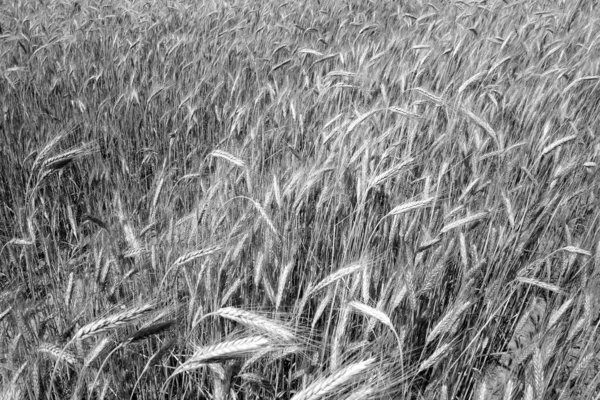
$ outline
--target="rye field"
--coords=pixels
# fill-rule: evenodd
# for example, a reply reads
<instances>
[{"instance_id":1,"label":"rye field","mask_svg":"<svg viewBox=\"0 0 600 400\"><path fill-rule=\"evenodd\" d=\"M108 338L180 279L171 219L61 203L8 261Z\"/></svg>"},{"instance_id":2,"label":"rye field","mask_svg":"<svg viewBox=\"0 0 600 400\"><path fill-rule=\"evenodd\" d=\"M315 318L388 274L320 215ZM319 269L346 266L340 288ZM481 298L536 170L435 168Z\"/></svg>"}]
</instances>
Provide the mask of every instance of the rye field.
<instances>
[{"instance_id":1,"label":"rye field","mask_svg":"<svg viewBox=\"0 0 600 400\"><path fill-rule=\"evenodd\" d=\"M163 0L3 0L0 9L0 399L281 399L286 400L599 399L600 393L600 8L595 1L253 0L210 1Z\"/></svg>"}]
</instances>

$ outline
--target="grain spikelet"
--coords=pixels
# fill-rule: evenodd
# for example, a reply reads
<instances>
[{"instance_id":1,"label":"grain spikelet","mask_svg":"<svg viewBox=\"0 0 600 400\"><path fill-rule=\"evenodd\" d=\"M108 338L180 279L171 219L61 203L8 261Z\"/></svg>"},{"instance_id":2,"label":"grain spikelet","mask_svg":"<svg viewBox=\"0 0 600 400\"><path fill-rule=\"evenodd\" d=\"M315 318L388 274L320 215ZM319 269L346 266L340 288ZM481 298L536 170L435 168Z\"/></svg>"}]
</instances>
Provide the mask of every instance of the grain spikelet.
<instances>
[{"instance_id":1,"label":"grain spikelet","mask_svg":"<svg viewBox=\"0 0 600 400\"><path fill-rule=\"evenodd\" d=\"M442 262L435 265L427 274L426 278L421 289L420 288L419 294L424 294L435 288L442 273L447 266Z\"/></svg>"},{"instance_id":2,"label":"grain spikelet","mask_svg":"<svg viewBox=\"0 0 600 400\"><path fill-rule=\"evenodd\" d=\"M481 177L477 177L470 183L464 188L462 193L458 200L458 203L462 203L467 199L470 194L476 190L478 186L481 179Z\"/></svg>"},{"instance_id":3,"label":"grain spikelet","mask_svg":"<svg viewBox=\"0 0 600 400\"><path fill-rule=\"evenodd\" d=\"M524 395L523 400L534 400L534 389L532 385L527 383Z\"/></svg>"},{"instance_id":4,"label":"grain spikelet","mask_svg":"<svg viewBox=\"0 0 600 400\"><path fill-rule=\"evenodd\" d=\"M43 162L41 167L41 171L48 171L57 170L62 168L67 165L74 160L94 153L98 149L97 146L92 143L88 143L76 148L72 149L53 157L49 158Z\"/></svg>"},{"instance_id":5,"label":"grain spikelet","mask_svg":"<svg viewBox=\"0 0 600 400\"><path fill-rule=\"evenodd\" d=\"M61 139L65 137L66 133L61 133L50 140L44 147L37 155L31 168L32 171L34 172L39 168L46 157L54 147Z\"/></svg>"},{"instance_id":6,"label":"grain spikelet","mask_svg":"<svg viewBox=\"0 0 600 400\"><path fill-rule=\"evenodd\" d=\"M582 317L573 325L568 334L567 339L569 341L573 339L581 330L588 322L588 320L586 317Z\"/></svg>"},{"instance_id":7,"label":"grain spikelet","mask_svg":"<svg viewBox=\"0 0 600 400\"><path fill-rule=\"evenodd\" d=\"M398 233L400 222L400 217L397 215L395 215L390 222L391 225L388 240L388 247L392 248L393 245L398 235Z\"/></svg>"},{"instance_id":8,"label":"grain spikelet","mask_svg":"<svg viewBox=\"0 0 600 400\"><path fill-rule=\"evenodd\" d=\"M392 331L396 338L398 343L399 347L401 347L400 339L389 317L383 312L379 310L360 302L356 301L352 301L347 305L349 306L357 311L367 317L376 319L377 320L388 327Z\"/></svg>"},{"instance_id":9,"label":"grain spikelet","mask_svg":"<svg viewBox=\"0 0 600 400\"><path fill-rule=\"evenodd\" d=\"M460 107L460 110L470 119L481 128L493 139L496 144L498 148L502 148L501 144L498 138L498 134L496 132L485 120L477 115L472 111L465 107Z\"/></svg>"},{"instance_id":10,"label":"grain spikelet","mask_svg":"<svg viewBox=\"0 0 600 400\"><path fill-rule=\"evenodd\" d=\"M64 350L57 346L53 344L43 342L38 347L38 351L52 356L55 359L59 361L64 361L73 366L77 365L79 362L76 356L70 352L66 350Z\"/></svg>"},{"instance_id":11,"label":"grain spikelet","mask_svg":"<svg viewBox=\"0 0 600 400\"><path fill-rule=\"evenodd\" d=\"M369 111L361 115L356 119L350 123L347 129L346 134L347 135L351 133L354 129L364 121L377 112L381 110L379 109L376 109Z\"/></svg>"},{"instance_id":12,"label":"grain spikelet","mask_svg":"<svg viewBox=\"0 0 600 400\"><path fill-rule=\"evenodd\" d=\"M438 336L448 331L456 321L461 314L472 305L472 302L468 301L466 303L462 304L448 312L436 325L426 338L426 343L429 343L433 340Z\"/></svg>"},{"instance_id":13,"label":"grain spikelet","mask_svg":"<svg viewBox=\"0 0 600 400\"><path fill-rule=\"evenodd\" d=\"M266 223L270 230L274 233L277 238L279 238L279 234L275 226L265 210L261 205L261 204L256 201L252 199L248 198L259 212L261 216Z\"/></svg>"},{"instance_id":14,"label":"grain spikelet","mask_svg":"<svg viewBox=\"0 0 600 400\"><path fill-rule=\"evenodd\" d=\"M241 286L246 280L246 277L238 277L225 293L222 298L220 303L221 307L223 307L231 297Z\"/></svg>"},{"instance_id":15,"label":"grain spikelet","mask_svg":"<svg viewBox=\"0 0 600 400\"><path fill-rule=\"evenodd\" d=\"M575 366L572 371L569 379L572 380L579 378L584 372L584 371L588 370L588 367L591 361L596 358L596 354L594 352L590 352L581 358L580 359Z\"/></svg>"},{"instance_id":16,"label":"grain spikelet","mask_svg":"<svg viewBox=\"0 0 600 400\"><path fill-rule=\"evenodd\" d=\"M367 189L368 190L374 187L383 183L397 174L405 167L413 162L414 158L410 157L398 164L393 166L385 171L372 178L369 183Z\"/></svg>"},{"instance_id":17,"label":"grain spikelet","mask_svg":"<svg viewBox=\"0 0 600 400\"><path fill-rule=\"evenodd\" d=\"M245 361L243 365L241 366L240 371L244 371L259 360L269 354L268 361L270 363L283 358L289 355L297 353L301 353L304 349L303 347L293 345L285 348L279 349L267 347L257 352Z\"/></svg>"},{"instance_id":18,"label":"grain spikelet","mask_svg":"<svg viewBox=\"0 0 600 400\"><path fill-rule=\"evenodd\" d=\"M156 335L170 328L176 323L176 319L155 323L140 329L123 341L129 343L138 341L146 339L152 335Z\"/></svg>"},{"instance_id":19,"label":"grain spikelet","mask_svg":"<svg viewBox=\"0 0 600 400\"><path fill-rule=\"evenodd\" d=\"M93 336L122 326L134 321L150 311L154 310L155 306L152 304L145 304L101 319L88 324L79 329L79 330L74 336L72 340L82 340Z\"/></svg>"},{"instance_id":20,"label":"grain spikelet","mask_svg":"<svg viewBox=\"0 0 600 400\"><path fill-rule=\"evenodd\" d=\"M295 339L295 335L287 328L282 324L278 322L255 314L250 312L232 307L224 307L203 317L204 318L210 315L219 316L242 324L250 328L258 330L287 341L292 341ZM197 326L195 322L193 326Z\"/></svg>"},{"instance_id":21,"label":"grain spikelet","mask_svg":"<svg viewBox=\"0 0 600 400\"><path fill-rule=\"evenodd\" d=\"M333 337L331 346L330 357L330 369L336 369L339 367L342 350L342 341L346 334L347 333L346 328L350 313L349 307L346 304L339 313L337 323Z\"/></svg>"},{"instance_id":22,"label":"grain spikelet","mask_svg":"<svg viewBox=\"0 0 600 400\"><path fill-rule=\"evenodd\" d=\"M480 385L478 389L478 394L477 399L480 400L485 400L489 397L486 397L487 391L487 384L485 380L484 380L480 382Z\"/></svg>"},{"instance_id":23,"label":"grain spikelet","mask_svg":"<svg viewBox=\"0 0 600 400\"><path fill-rule=\"evenodd\" d=\"M435 95L420 87L412 89L414 90L414 91L435 103L438 105L443 105L445 104L443 98Z\"/></svg>"},{"instance_id":24,"label":"grain spikelet","mask_svg":"<svg viewBox=\"0 0 600 400\"><path fill-rule=\"evenodd\" d=\"M11 240L6 243L6 245L13 245L26 246L30 246L34 244L34 242L28 239L14 238L11 239Z\"/></svg>"},{"instance_id":25,"label":"grain spikelet","mask_svg":"<svg viewBox=\"0 0 600 400\"><path fill-rule=\"evenodd\" d=\"M276 311L278 310L281 303L283 297L283 293L287 282L288 277L295 265L295 262L292 258L286 265L283 269L279 277L278 285L275 303Z\"/></svg>"},{"instance_id":26,"label":"grain spikelet","mask_svg":"<svg viewBox=\"0 0 600 400\"><path fill-rule=\"evenodd\" d=\"M509 220L509 222L510 226L514 228L515 224L515 219L512 204L509 199L507 194L503 191L501 194L506 210Z\"/></svg>"},{"instance_id":27,"label":"grain spikelet","mask_svg":"<svg viewBox=\"0 0 600 400\"><path fill-rule=\"evenodd\" d=\"M600 80L600 76L584 76L576 79L566 87L563 90L563 95L564 95L570 90L574 87L581 82L596 80L596 81Z\"/></svg>"},{"instance_id":28,"label":"grain spikelet","mask_svg":"<svg viewBox=\"0 0 600 400\"><path fill-rule=\"evenodd\" d=\"M263 268L265 260L265 255L263 251L258 251L258 253L256 259L254 263L254 282L255 286L258 286L261 280L262 276Z\"/></svg>"},{"instance_id":29,"label":"grain spikelet","mask_svg":"<svg viewBox=\"0 0 600 400\"><path fill-rule=\"evenodd\" d=\"M156 353L152 355L148 361L145 365L136 382L132 391L132 393L135 393L135 389L139 383L146 372L154 365L161 360L161 358L165 356L178 341L175 339L171 339L166 341Z\"/></svg>"},{"instance_id":30,"label":"grain spikelet","mask_svg":"<svg viewBox=\"0 0 600 400\"><path fill-rule=\"evenodd\" d=\"M273 174L273 191L276 203L277 203L278 208L282 208L283 207L283 203L281 191L277 178L275 174Z\"/></svg>"},{"instance_id":31,"label":"grain spikelet","mask_svg":"<svg viewBox=\"0 0 600 400\"><path fill-rule=\"evenodd\" d=\"M547 330L550 330L558 321L561 317L567 310L573 302L575 298L571 298L568 300L563 304L562 304L560 308L552 313L549 319L548 326Z\"/></svg>"},{"instance_id":32,"label":"grain spikelet","mask_svg":"<svg viewBox=\"0 0 600 400\"><path fill-rule=\"evenodd\" d=\"M366 263L364 262L357 262L345 267L340 269L332 273L325 278L312 288L310 291L311 294L316 292L326 287L342 278L361 270L365 269Z\"/></svg>"},{"instance_id":33,"label":"grain spikelet","mask_svg":"<svg viewBox=\"0 0 600 400\"><path fill-rule=\"evenodd\" d=\"M531 278L523 277L519 277L515 280L518 282L535 286L540 287L540 288L554 292L558 294L562 294L563 292L561 288L555 285L541 281Z\"/></svg>"},{"instance_id":34,"label":"grain spikelet","mask_svg":"<svg viewBox=\"0 0 600 400\"><path fill-rule=\"evenodd\" d=\"M17 384L17 383L22 375L23 376L24 373L29 363L29 361L25 361L20 367L14 374L11 380L12 385L13 384Z\"/></svg>"},{"instance_id":35,"label":"grain spikelet","mask_svg":"<svg viewBox=\"0 0 600 400\"><path fill-rule=\"evenodd\" d=\"M65 304L67 308L70 306L70 303L73 290L74 273L70 272L66 291L65 300Z\"/></svg>"},{"instance_id":36,"label":"grain spikelet","mask_svg":"<svg viewBox=\"0 0 600 400\"><path fill-rule=\"evenodd\" d=\"M549 145L544 148L541 152L541 156L543 156L549 153L560 146L561 146L577 138L577 135L574 134L560 139L555 141Z\"/></svg>"},{"instance_id":37,"label":"grain spikelet","mask_svg":"<svg viewBox=\"0 0 600 400\"><path fill-rule=\"evenodd\" d=\"M329 304L332 299L333 295L333 290L330 288L327 292L327 294L323 297L321 299L314 313L313 319L311 325L311 329L314 329L315 326L324 311Z\"/></svg>"},{"instance_id":38,"label":"grain spikelet","mask_svg":"<svg viewBox=\"0 0 600 400\"><path fill-rule=\"evenodd\" d=\"M451 346L448 342L438 348L432 355L421 363L417 371L420 372L429 368L446 356Z\"/></svg>"},{"instance_id":39,"label":"grain spikelet","mask_svg":"<svg viewBox=\"0 0 600 400\"><path fill-rule=\"evenodd\" d=\"M422 119L422 116L418 114L411 112L395 106L392 106L387 109L390 111L408 118L421 119Z\"/></svg>"},{"instance_id":40,"label":"grain spikelet","mask_svg":"<svg viewBox=\"0 0 600 400\"><path fill-rule=\"evenodd\" d=\"M362 387L362 388L355 391L347 397L346 398L345 400L364 400L369 398L373 395L375 394L375 389L373 386L369 385L368 386Z\"/></svg>"},{"instance_id":41,"label":"grain spikelet","mask_svg":"<svg viewBox=\"0 0 600 400\"><path fill-rule=\"evenodd\" d=\"M188 253L179 257L173 264L173 266L180 266L199 258L207 256L215 253L223 249L223 246L217 245L211 246L206 248L194 251Z\"/></svg>"},{"instance_id":42,"label":"grain spikelet","mask_svg":"<svg viewBox=\"0 0 600 400\"><path fill-rule=\"evenodd\" d=\"M482 72L477 73L471 77L461 84L461 85L458 89L458 94L460 94L470 85L479 80L483 77L489 72L485 71L480 71Z\"/></svg>"},{"instance_id":43,"label":"grain spikelet","mask_svg":"<svg viewBox=\"0 0 600 400\"><path fill-rule=\"evenodd\" d=\"M395 292L390 300L389 308L390 312L393 312L400 304L406 295L407 291L407 286L406 284L402 284L400 288L400 289Z\"/></svg>"},{"instance_id":44,"label":"grain spikelet","mask_svg":"<svg viewBox=\"0 0 600 400\"><path fill-rule=\"evenodd\" d=\"M22 398L22 391L20 386L15 382L11 382L11 383L5 385L1 390L0 395L1 395L0 399L5 400L21 399Z\"/></svg>"},{"instance_id":45,"label":"grain spikelet","mask_svg":"<svg viewBox=\"0 0 600 400\"><path fill-rule=\"evenodd\" d=\"M33 393L33 400L39 400L41 393L41 378L39 361L36 359L32 365L30 369L30 383Z\"/></svg>"},{"instance_id":46,"label":"grain spikelet","mask_svg":"<svg viewBox=\"0 0 600 400\"><path fill-rule=\"evenodd\" d=\"M219 251L224 247L217 245L203 249L191 252L179 257L169 268L165 273L162 279L159 287L163 288L162 287L170 272L180 266L199 258L208 256L213 254ZM201 272L203 272L206 266L207 265L203 265Z\"/></svg>"},{"instance_id":47,"label":"grain spikelet","mask_svg":"<svg viewBox=\"0 0 600 400\"><path fill-rule=\"evenodd\" d=\"M513 392L514 388L514 381L513 379L509 379L505 386L503 395L502 400L508 400L512 399Z\"/></svg>"},{"instance_id":48,"label":"grain spikelet","mask_svg":"<svg viewBox=\"0 0 600 400\"><path fill-rule=\"evenodd\" d=\"M532 359L533 365L534 377L535 391L539 400L545 397L543 395L544 391L544 377L543 362L542 355L540 349L536 346L533 356L533 361Z\"/></svg>"},{"instance_id":49,"label":"grain spikelet","mask_svg":"<svg viewBox=\"0 0 600 400\"><path fill-rule=\"evenodd\" d=\"M12 309L12 306L9 306L8 308L1 313L0 314L0 322L9 314Z\"/></svg>"},{"instance_id":50,"label":"grain spikelet","mask_svg":"<svg viewBox=\"0 0 600 400\"><path fill-rule=\"evenodd\" d=\"M405 203L395 207L388 214L388 216L393 215L399 215L411 211L425 207L429 206L435 198L433 197L429 197L422 200L414 201Z\"/></svg>"},{"instance_id":51,"label":"grain spikelet","mask_svg":"<svg viewBox=\"0 0 600 400\"><path fill-rule=\"evenodd\" d=\"M221 150L214 150L208 155L214 157L221 158L241 168L246 169L247 169L247 166L245 162L229 153Z\"/></svg>"},{"instance_id":52,"label":"grain spikelet","mask_svg":"<svg viewBox=\"0 0 600 400\"><path fill-rule=\"evenodd\" d=\"M276 300L275 296L275 292L274 292L272 283L270 277L266 274L262 274L262 278L261 280L266 293L271 303L274 304Z\"/></svg>"},{"instance_id":53,"label":"grain spikelet","mask_svg":"<svg viewBox=\"0 0 600 400\"><path fill-rule=\"evenodd\" d=\"M236 358L242 358L253 354L269 346L269 340L261 336L247 338L229 341L209 346L197 348L193 356L187 361L175 370L169 379L181 373L197 369L209 363L217 363Z\"/></svg>"},{"instance_id":54,"label":"grain spikelet","mask_svg":"<svg viewBox=\"0 0 600 400\"><path fill-rule=\"evenodd\" d=\"M443 227L440 232L442 234L454 229L461 227L468 224L476 222L488 216L489 213L486 211L474 214L453 222Z\"/></svg>"},{"instance_id":55,"label":"grain spikelet","mask_svg":"<svg viewBox=\"0 0 600 400\"><path fill-rule=\"evenodd\" d=\"M93 362L102 354L107 352L107 350L112 342L112 341L109 337L104 338L89 352L84 361L84 368L86 368Z\"/></svg>"},{"instance_id":56,"label":"grain spikelet","mask_svg":"<svg viewBox=\"0 0 600 400\"><path fill-rule=\"evenodd\" d=\"M584 249L574 246L566 246L556 250L559 251L564 251L572 254L583 255L588 257L592 257L592 253Z\"/></svg>"},{"instance_id":57,"label":"grain spikelet","mask_svg":"<svg viewBox=\"0 0 600 400\"><path fill-rule=\"evenodd\" d=\"M370 367L374 364L375 359L369 359L348 366L343 368L329 376L320 378L312 383L303 390L295 394L290 400L317 400L334 393L339 393L349 384L361 375Z\"/></svg>"}]
</instances>

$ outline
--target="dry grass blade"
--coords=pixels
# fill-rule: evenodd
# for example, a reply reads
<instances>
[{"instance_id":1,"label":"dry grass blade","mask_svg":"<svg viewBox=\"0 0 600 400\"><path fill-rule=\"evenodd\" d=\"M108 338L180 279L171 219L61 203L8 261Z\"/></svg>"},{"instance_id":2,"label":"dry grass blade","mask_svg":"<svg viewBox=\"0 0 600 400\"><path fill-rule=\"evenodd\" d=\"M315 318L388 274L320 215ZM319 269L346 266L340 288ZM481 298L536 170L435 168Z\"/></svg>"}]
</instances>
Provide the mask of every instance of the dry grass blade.
<instances>
[{"instance_id":1,"label":"dry grass blade","mask_svg":"<svg viewBox=\"0 0 600 400\"><path fill-rule=\"evenodd\" d=\"M144 304L144 305L132 308L132 309L106 317L88 324L79 329L72 339L73 340L83 340L93 336L125 325L138 319L155 308L155 305L151 304Z\"/></svg>"},{"instance_id":2,"label":"dry grass blade","mask_svg":"<svg viewBox=\"0 0 600 400\"><path fill-rule=\"evenodd\" d=\"M364 373L376 362L374 358L356 363L345 367L341 369L329 376L323 377L313 382L307 387L293 396L290 400L317 400L335 393L340 393L351 383L357 378Z\"/></svg>"}]
</instances>

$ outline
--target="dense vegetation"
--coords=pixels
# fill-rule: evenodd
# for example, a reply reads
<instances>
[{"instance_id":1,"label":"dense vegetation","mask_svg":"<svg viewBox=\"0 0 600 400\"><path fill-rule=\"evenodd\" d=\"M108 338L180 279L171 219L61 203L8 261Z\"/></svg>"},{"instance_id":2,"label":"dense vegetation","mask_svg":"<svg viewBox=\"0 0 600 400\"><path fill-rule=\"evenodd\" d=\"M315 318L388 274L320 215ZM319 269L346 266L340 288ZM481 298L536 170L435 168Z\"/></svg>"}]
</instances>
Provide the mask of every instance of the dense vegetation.
<instances>
[{"instance_id":1,"label":"dense vegetation","mask_svg":"<svg viewBox=\"0 0 600 400\"><path fill-rule=\"evenodd\" d=\"M599 231L600 13L595 1L368 1L358 0L106 1L8 0L0 3L0 383L5 399L491 399L590 399L600 395L599 349L600 239Z\"/></svg>"}]
</instances>

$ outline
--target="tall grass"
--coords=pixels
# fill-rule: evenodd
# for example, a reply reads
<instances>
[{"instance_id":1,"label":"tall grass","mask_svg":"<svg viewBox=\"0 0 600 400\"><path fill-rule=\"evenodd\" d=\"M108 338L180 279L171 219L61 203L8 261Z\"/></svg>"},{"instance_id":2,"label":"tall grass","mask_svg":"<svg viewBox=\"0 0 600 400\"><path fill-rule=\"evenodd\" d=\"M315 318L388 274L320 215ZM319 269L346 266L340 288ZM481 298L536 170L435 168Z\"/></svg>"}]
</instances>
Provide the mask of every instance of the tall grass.
<instances>
[{"instance_id":1,"label":"tall grass","mask_svg":"<svg viewBox=\"0 0 600 400\"><path fill-rule=\"evenodd\" d=\"M0 383L2 398L13 399L270 399L340 398L357 399L542 399L597 398L599 391L600 186L598 182L600 107L600 12L595 1L333 1L97 1L17 0L0 4Z\"/></svg>"}]
</instances>

